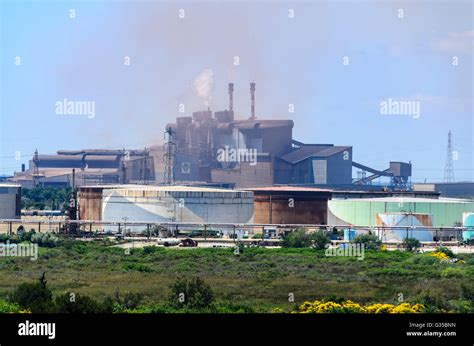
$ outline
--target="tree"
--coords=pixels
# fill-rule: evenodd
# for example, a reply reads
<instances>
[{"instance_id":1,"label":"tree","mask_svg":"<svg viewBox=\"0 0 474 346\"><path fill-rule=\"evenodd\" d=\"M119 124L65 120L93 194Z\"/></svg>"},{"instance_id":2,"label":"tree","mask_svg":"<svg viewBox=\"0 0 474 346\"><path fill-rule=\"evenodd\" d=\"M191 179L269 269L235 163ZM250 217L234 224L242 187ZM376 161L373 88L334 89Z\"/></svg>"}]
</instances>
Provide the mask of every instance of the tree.
<instances>
[{"instance_id":1,"label":"tree","mask_svg":"<svg viewBox=\"0 0 474 346\"><path fill-rule=\"evenodd\" d=\"M190 309L201 310L210 308L214 300L214 293L208 284L198 277L189 279L183 278L179 278L170 286L171 290L168 300L170 305L176 308L182 308L184 307Z\"/></svg>"},{"instance_id":2,"label":"tree","mask_svg":"<svg viewBox=\"0 0 474 346\"><path fill-rule=\"evenodd\" d=\"M30 309L32 313L44 313L51 312L53 307L52 300L52 294L51 290L47 286L47 282L45 278L45 274L44 271L42 275L37 282L31 283L26 283L20 284L10 296L10 301L19 305L25 309Z\"/></svg>"}]
</instances>

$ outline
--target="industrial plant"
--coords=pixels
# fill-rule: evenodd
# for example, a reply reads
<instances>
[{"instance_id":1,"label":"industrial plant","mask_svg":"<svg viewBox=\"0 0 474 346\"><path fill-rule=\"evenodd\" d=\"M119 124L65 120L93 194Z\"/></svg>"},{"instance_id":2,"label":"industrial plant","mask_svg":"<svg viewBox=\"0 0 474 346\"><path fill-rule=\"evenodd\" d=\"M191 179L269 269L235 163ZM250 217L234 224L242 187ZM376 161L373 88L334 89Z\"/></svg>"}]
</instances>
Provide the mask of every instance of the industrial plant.
<instances>
[{"instance_id":1,"label":"industrial plant","mask_svg":"<svg viewBox=\"0 0 474 346\"><path fill-rule=\"evenodd\" d=\"M9 181L12 185L2 188L11 191L8 203L10 210L1 212L10 218L19 217L18 187L29 188L39 185L71 187L77 191L77 199L69 218L85 221L112 222L161 222L251 224L294 224L381 227L409 226L430 227L461 227L474 211L474 201L458 197L471 197L472 183L435 185L437 184L411 184L412 162L388 161L386 170L373 169L369 163L353 162L353 147L347 143L339 144L304 143L293 138L294 120L276 120L262 119L256 115L256 84L250 83L250 116L246 119L235 119L233 100L234 84L228 83L228 109L214 112L210 109L193 112L191 116L181 116L164 127L165 143L141 149L99 149L59 150L56 155L34 154L27 169L24 165ZM429 230L412 235L426 242L440 237ZM405 235L395 232L379 236L384 239L401 240ZM372 183L380 177L389 181L383 186Z\"/></svg>"},{"instance_id":2,"label":"industrial plant","mask_svg":"<svg viewBox=\"0 0 474 346\"><path fill-rule=\"evenodd\" d=\"M29 163L29 168L23 167L10 181L19 183L26 188L39 183L46 185L71 185L73 168L76 173L76 186L96 184L127 184L131 183L152 184L192 183L211 184L234 188L248 188L278 185L305 185L349 189L359 186L366 186L379 177L386 177L390 180L389 185L395 189L405 189L409 186L412 168L411 162L388 162L386 170L378 170L352 160L353 149L350 145L316 144L303 143L293 138L294 121L290 120L271 120L257 118L255 108L255 83L250 83L250 117L246 119L235 119L233 107L233 97L234 85L230 83L228 89L228 109L214 112L210 110L193 112L191 116L177 117L175 123L166 124L167 142L162 146L152 146L138 150L124 149L109 150L103 149L59 150L56 155L35 154ZM359 169L358 178L352 178L353 167Z\"/></svg>"}]
</instances>

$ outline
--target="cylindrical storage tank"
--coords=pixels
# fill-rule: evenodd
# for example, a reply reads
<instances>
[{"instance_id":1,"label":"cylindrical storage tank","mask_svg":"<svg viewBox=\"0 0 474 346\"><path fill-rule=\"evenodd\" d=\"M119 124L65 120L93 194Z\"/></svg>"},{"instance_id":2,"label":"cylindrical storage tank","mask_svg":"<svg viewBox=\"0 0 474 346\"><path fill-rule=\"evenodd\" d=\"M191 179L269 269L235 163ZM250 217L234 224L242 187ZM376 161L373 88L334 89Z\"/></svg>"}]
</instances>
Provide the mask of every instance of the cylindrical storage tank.
<instances>
[{"instance_id":1,"label":"cylindrical storage tank","mask_svg":"<svg viewBox=\"0 0 474 346\"><path fill-rule=\"evenodd\" d=\"M200 187L180 186L140 186L123 188L103 189L102 216L103 221L124 222L149 222L153 223L166 222L201 223L253 223L254 207L253 192ZM130 227L126 228L136 232L142 232L145 226Z\"/></svg>"},{"instance_id":2,"label":"cylindrical storage tank","mask_svg":"<svg viewBox=\"0 0 474 346\"><path fill-rule=\"evenodd\" d=\"M463 231L463 240L465 241L469 241L473 239L474 239L474 213L472 213L466 212L468 213L463 213L463 227L467 227L467 229Z\"/></svg>"},{"instance_id":3,"label":"cylindrical storage tank","mask_svg":"<svg viewBox=\"0 0 474 346\"><path fill-rule=\"evenodd\" d=\"M102 218L101 214L102 208L102 187L79 187L77 195L79 211L79 220L89 220L100 221Z\"/></svg>"},{"instance_id":4,"label":"cylindrical storage tank","mask_svg":"<svg viewBox=\"0 0 474 346\"><path fill-rule=\"evenodd\" d=\"M0 219L17 219L21 218L21 186L14 184L0 184Z\"/></svg>"}]
</instances>

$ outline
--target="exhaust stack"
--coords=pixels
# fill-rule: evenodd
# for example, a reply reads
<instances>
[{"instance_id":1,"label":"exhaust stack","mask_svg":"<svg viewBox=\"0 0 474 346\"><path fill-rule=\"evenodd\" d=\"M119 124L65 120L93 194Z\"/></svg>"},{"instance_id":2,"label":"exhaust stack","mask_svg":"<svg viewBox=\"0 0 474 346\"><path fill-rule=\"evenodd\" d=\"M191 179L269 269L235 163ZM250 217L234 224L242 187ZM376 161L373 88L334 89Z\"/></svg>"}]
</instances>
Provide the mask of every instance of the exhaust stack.
<instances>
[{"instance_id":1,"label":"exhaust stack","mask_svg":"<svg viewBox=\"0 0 474 346\"><path fill-rule=\"evenodd\" d=\"M233 83L229 83L228 85L229 101L229 111L233 112L233 97L234 85Z\"/></svg>"},{"instance_id":2,"label":"exhaust stack","mask_svg":"<svg viewBox=\"0 0 474 346\"><path fill-rule=\"evenodd\" d=\"M254 120L256 119L255 114L255 83L250 83L250 87L251 101L251 115L250 120Z\"/></svg>"}]
</instances>

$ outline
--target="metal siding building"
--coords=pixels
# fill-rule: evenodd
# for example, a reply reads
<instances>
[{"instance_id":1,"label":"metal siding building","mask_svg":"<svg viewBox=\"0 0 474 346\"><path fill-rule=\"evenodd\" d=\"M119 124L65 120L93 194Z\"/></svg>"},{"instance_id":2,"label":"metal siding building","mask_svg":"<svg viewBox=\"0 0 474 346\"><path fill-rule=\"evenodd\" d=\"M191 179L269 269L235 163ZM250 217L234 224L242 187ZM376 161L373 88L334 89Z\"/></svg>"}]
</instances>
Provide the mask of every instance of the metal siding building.
<instances>
[{"instance_id":1,"label":"metal siding building","mask_svg":"<svg viewBox=\"0 0 474 346\"><path fill-rule=\"evenodd\" d=\"M21 218L21 186L14 184L0 184L0 219L17 219Z\"/></svg>"},{"instance_id":2,"label":"metal siding building","mask_svg":"<svg viewBox=\"0 0 474 346\"><path fill-rule=\"evenodd\" d=\"M400 212L398 213L408 213L406 212L429 214L433 215L433 226L438 227L448 227L462 224L462 216L464 212L474 212L474 201L470 200L442 198L438 199L405 197L389 197L385 198L355 199L335 199L328 201L328 223L333 224L339 224L343 223L347 224L360 225L376 226L376 214Z\"/></svg>"}]
</instances>

